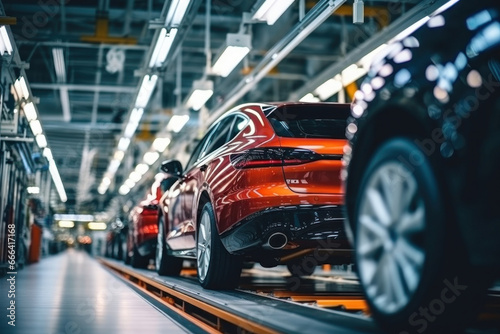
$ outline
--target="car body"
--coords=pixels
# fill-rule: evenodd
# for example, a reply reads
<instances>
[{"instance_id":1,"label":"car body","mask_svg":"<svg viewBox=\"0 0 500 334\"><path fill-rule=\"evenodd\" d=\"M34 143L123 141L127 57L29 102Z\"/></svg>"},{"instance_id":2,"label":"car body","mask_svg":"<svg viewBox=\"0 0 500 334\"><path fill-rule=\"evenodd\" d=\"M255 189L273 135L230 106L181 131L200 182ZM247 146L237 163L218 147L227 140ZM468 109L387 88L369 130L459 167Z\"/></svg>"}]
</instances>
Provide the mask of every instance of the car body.
<instances>
[{"instance_id":1,"label":"car body","mask_svg":"<svg viewBox=\"0 0 500 334\"><path fill-rule=\"evenodd\" d=\"M346 132L350 142L344 154L346 186L347 231L353 240L360 279L375 319L388 331L422 332L432 327L436 332L448 332L472 317L481 290L490 282L492 269L500 268L500 244L496 241L500 231L500 214L496 207L500 201L498 169L500 171L500 26L498 1L459 1L446 10L430 15L429 22L413 34L388 46L373 64L352 106L352 116ZM446 312L430 321L418 311L437 300L446 306ZM450 301L449 291L459 292L455 302L442 302L442 297ZM466 291L450 290L451 286L467 287Z\"/></svg>"},{"instance_id":2,"label":"car body","mask_svg":"<svg viewBox=\"0 0 500 334\"><path fill-rule=\"evenodd\" d=\"M145 268L154 258L158 234L158 202L162 195L161 185L164 180L164 174L158 174L150 189L147 190L146 196L139 204L133 207L129 215L129 220L127 244L127 254L124 260L127 264L130 262L133 267Z\"/></svg>"},{"instance_id":3,"label":"car body","mask_svg":"<svg viewBox=\"0 0 500 334\"><path fill-rule=\"evenodd\" d=\"M226 113L213 124L195 149L185 169L175 160L164 164L163 169L167 174L179 178L160 200L160 215L164 238L161 242L170 257L198 258L198 273L200 277L200 247L205 247L197 232L210 220L207 235L214 238L214 243L206 246L218 249L223 255L211 253L222 258L212 264L216 266L225 259L237 267L240 259L260 262L266 266L274 266L280 263L296 263L305 250L322 249L336 249L335 259L343 264L350 261L351 250L343 229L343 195L341 191L340 175L342 150L346 142L344 129L349 112L349 104L276 103L272 104L250 104L242 105ZM228 278L217 277L224 285L206 283L199 277L203 286L211 288L235 286L240 273L235 273ZM326 260L324 256L316 256L317 264Z\"/></svg>"}]
</instances>

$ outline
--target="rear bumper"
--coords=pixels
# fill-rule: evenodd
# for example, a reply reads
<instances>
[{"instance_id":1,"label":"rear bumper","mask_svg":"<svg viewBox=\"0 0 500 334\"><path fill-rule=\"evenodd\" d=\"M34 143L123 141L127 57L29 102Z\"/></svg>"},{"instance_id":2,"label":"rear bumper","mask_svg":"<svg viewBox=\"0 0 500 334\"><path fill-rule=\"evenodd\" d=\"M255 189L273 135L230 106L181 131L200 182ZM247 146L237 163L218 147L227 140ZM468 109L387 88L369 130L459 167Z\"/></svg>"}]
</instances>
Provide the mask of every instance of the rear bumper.
<instances>
[{"instance_id":1,"label":"rear bumper","mask_svg":"<svg viewBox=\"0 0 500 334\"><path fill-rule=\"evenodd\" d=\"M275 233L279 232L287 235L288 243L282 250L292 249L309 248L340 249L350 249L344 228L343 205L326 205L322 206L304 205L285 206L266 209L251 215L239 222L235 227L221 235L221 240L228 252L235 254L245 254L265 249L269 237Z\"/></svg>"}]
</instances>

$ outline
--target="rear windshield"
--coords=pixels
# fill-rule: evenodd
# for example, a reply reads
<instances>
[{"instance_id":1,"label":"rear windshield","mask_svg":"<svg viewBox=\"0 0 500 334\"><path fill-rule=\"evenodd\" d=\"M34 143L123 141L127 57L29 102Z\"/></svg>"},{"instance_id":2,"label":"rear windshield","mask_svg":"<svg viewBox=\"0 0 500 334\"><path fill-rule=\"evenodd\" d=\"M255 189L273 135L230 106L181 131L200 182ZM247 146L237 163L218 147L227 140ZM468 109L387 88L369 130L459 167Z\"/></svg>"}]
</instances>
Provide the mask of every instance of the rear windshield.
<instances>
[{"instance_id":1,"label":"rear windshield","mask_svg":"<svg viewBox=\"0 0 500 334\"><path fill-rule=\"evenodd\" d=\"M347 103L338 105L326 104L324 105L287 105L277 108L266 116L272 125L277 135L281 137L304 138L317 138L340 139L345 139L345 135L346 121L350 114L350 107Z\"/></svg>"}]
</instances>

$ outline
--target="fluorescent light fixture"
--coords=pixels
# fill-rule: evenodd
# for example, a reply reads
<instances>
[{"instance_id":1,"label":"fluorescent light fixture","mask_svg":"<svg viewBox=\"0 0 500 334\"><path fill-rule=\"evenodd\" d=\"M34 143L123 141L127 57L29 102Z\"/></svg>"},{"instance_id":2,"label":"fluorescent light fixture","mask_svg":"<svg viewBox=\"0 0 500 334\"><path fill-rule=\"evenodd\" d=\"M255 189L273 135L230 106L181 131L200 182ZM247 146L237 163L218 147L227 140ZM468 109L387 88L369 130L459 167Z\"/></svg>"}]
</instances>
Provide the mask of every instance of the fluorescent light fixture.
<instances>
[{"instance_id":1,"label":"fluorescent light fixture","mask_svg":"<svg viewBox=\"0 0 500 334\"><path fill-rule=\"evenodd\" d=\"M66 87L61 87L60 90L60 98L61 106L63 114L63 120L66 122L70 122L71 118L70 106L68 90Z\"/></svg>"},{"instance_id":2,"label":"fluorescent light fixture","mask_svg":"<svg viewBox=\"0 0 500 334\"><path fill-rule=\"evenodd\" d=\"M162 137L164 138L156 138L153 143L152 146L155 150L161 153L165 151L166 147L167 148L171 141L170 138L166 137Z\"/></svg>"},{"instance_id":3,"label":"fluorescent light fixture","mask_svg":"<svg viewBox=\"0 0 500 334\"><path fill-rule=\"evenodd\" d=\"M147 164L141 163L142 164L138 164L135 169L135 172L140 173L138 174L143 175L149 170L149 166Z\"/></svg>"},{"instance_id":4,"label":"fluorescent light fixture","mask_svg":"<svg viewBox=\"0 0 500 334\"><path fill-rule=\"evenodd\" d=\"M202 108L205 104L210 98L213 94L213 82L209 80L195 80L193 84L193 91L187 101L186 106L195 110L196 111Z\"/></svg>"},{"instance_id":5,"label":"fluorescent light fixture","mask_svg":"<svg viewBox=\"0 0 500 334\"><path fill-rule=\"evenodd\" d=\"M66 220L61 220L58 222L58 226L62 228L73 228L75 225L74 221Z\"/></svg>"},{"instance_id":6,"label":"fluorescent light fixture","mask_svg":"<svg viewBox=\"0 0 500 334\"><path fill-rule=\"evenodd\" d=\"M226 46L224 50L218 58L212 68L212 72L223 77L227 77L234 69L243 59L250 51L251 47L251 39L250 35L246 34L227 34L226 41Z\"/></svg>"},{"instance_id":7,"label":"fluorescent light fixture","mask_svg":"<svg viewBox=\"0 0 500 334\"><path fill-rule=\"evenodd\" d=\"M120 165L120 161L113 159L110 163L108 167L108 173L113 174L115 174L118 169Z\"/></svg>"},{"instance_id":8,"label":"fluorescent light fixture","mask_svg":"<svg viewBox=\"0 0 500 334\"><path fill-rule=\"evenodd\" d=\"M165 25L169 27L173 27L178 26L181 24L190 3L190 0L173 0L169 8L165 22Z\"/></svg>"},{"instance_id":9,"label":"fluorescent light fixture","mask_svg":"<svg viewBox=\"0 0 500 334\"><path fill-rule=\"evenodd\" d=\"M6 53L10 55L12 54L13 50L12 44L11 43L5 26L1 26L0 29L0 51L2 56Z\"/></svg>"},{"instance_id":10,"label":"fluorescent light fixture","mask_svg":"<svg viewBox=\"0 0 500 334\"><path fill-rule=\"evenodd\" d=\"M149 68L157 67L161 67L165 61L169 53L178 31L178 28L172 28L167 32L167 28L162 28L159 35L151 58L149 64Z\"/></svg>"},{"instance_id":11,"label":"fluorescent light fixture","mask_svg":"<svg viewBox=\"0 0 500 334\"><path fill-rule=\"evenodd\" d=\"M315 91L315 93L319 96L321 100L325 100L329 98L340 91L341 90L343 86L341 80L341 76L337 74L334 78L330 79L318 87Z\"/></svg>"},{"instance_id":12,"label":"fluorescent light fixture","mask_svg":"<svg viewBox=\"0 0 500 334\"><path fill-rule=\"evenodd\" d=\"M169 122L166 128L167 131L172 131L176 133L180 132L181 130L189 120L189 115L173 115L169 121Z\"/></svg>"},{"instance_id":13,"label":"fluorescent light fixture","mask_svg":"<svg viewBox=\"0 0 500 334\"><path fill-rule=\"evenodd\" d=\"M101 183L104 185L109 186L111 183L111 179L108 177L104 177Z\"/></svg>"},{"instance_id":14,"label":"fluorescent light fixture","mask_svg":"<svg viewBox=\"0 0 500 334\"><path fill-rule=\"evenodd\" d=\"M135 133L143 114L144 110L143 108L134 108L131 113L129 120L129 121L124 132L124 137L128 138L132 138Z\"/></svg>"},{"instance_id":15,"label":"fluorescent light fixture","mask_svg":"<svg viewBox=\"0 0 500 334\"><path fill-rule=\"evenodd\" d=\"M40 148L45 148L47 145L47 141L45 135L41 134L40 134L36 136L36 140L37 144Z\"/></svg>"},{"instance_id":16,"label":"fluorescent light fixture","mask_svg":"<svg viewBox=\"0 0 500 334\"><path fill-rule=\"evenodd\" d=\"M35 186L31 186L33 187L27 187L27 192L30 194L39 194L40 190L40 188Z\"/></svg>"},{"instance_id":17,"label":"fluorescent light fixture","mask_svg":"<svg viewBox=\"0 0 500 334\"><path fill-rule=\"evenodd\" d=\"M54 216L54 220L69 220L79 222L90 222L94 220L94 216L93 215L83 214L55 214Z\"/></svg>"},{"instance_id":18,"label":"fluorescent light fixture","mask_svg":"<svg viewBox=\"0 0 500 334\"><path fill-rule=\"evenodd\" d=\"M353 64L344 69L341 73L341 79L343 86L346 86L357 80L367 74L368 70L368 69L363 67L359 67L355 64Z\"/></svg>"},{"instance_id":19,"label":"fluorescent light fixture","mask_svg":"<svg viewBox=\"0 0 500 334\"><path fill-rule=\"evenodd\" d=\"M50 160L49 163L49 170L51 174L54 184L55 185L59 195L60 199L63 203L67 201L67 196L61 179L56 165L54 161L55 160Z\"/></svg>"},{"instance_id":20,"label":"fluorescent light fixture","mask_svg":"<svg viewBox=\"0 0 500 334\"><path fill-rule=\"evenodd\" d=\"M122 151L116 151L113 156L113 159L120 161L124 158L124 152Z\"/></svg>"},{"instance_id":21,"label":"fluorescent light fixture","mask_svg":"<svg viewBox=\"0 0 500 334\"><path fill-rule=\"evenodd\" d=\"M53 160L53 156L50 148L44 148L43 153L43 157L44 155L49 162L52 160Z\"/></svg>"},{"instance_id":22,"label":"fluorescent light fixture","mask_svg":"<svg viewBox=\"0 0 500 334\"><path fill-rule=\"evenodd\" d=\"M128 179L124 182L125 185L131 189L135 186L136 182L132 181L134 180Z\"/></svg>"},{"instance_id":23,"label":"fluorescent light fixture","mask_svg":"<svg viewBox=\"0 0 500 334\"><path fill-rule=\"evenodd\" d=\"M151 165L153 164L157 161L160 156L161 155L157 152L146 152L144 155L143 159L146 164Z\"/></svg>"},{"instance_id":24,"label":"fluorescent light fixture","mask_svg":"<svg viewBox=\"0 0 500 334\"><path fill-rule=\"evenodd\" d=\"M135 106L137 108L144 108L146 107L148 103L152 93L155 87L158 77L157 75L145 75L142 82L136 101Z\"/></svg>"},{"instance_id":25,"label":"fluorescent light fixture","mask_svg":"<svg viewBox=\"0 0 500 334\"><path fill-rule=\"evenodd\" d=\"M298 101L301 102L318 102L322 101L317 97L313 95L315 94L309 93L307 94Z\"/></svg>"},{"instance_id":26,"label":"fluorescent light fixture","mask_svg":"<svg viewBox=\"0 0 500 334\"><path fill-rule=\"evenodd\" d=\"M106 192L108 188L104 186L100 185L98 189L98 193L102 195L104 195Z\"/></svg>"},{"instance_id":27,"label":"fluorescent light fixture","mask_svg":"<svg viewBox=\"0 0 500 334\"><path fill-rule=\"evenodd\" d=\"M263 21L267 22L268 25L273 25L290 6L295 0L265 0L260 2L260 7L256 11L253 17L254 20Z\"/></svg>"},{"instance_id":28,"label":"fluorescent light fixture","mask_svg":"<svg viewBox=\"0 0 500 334\"><path fill-rule=\"evenodd\" d=\"M135 171L134 171L130 173L129 178L131 180L136 183L139 182L142 177L143 176Z\"/></svg>"},{"instance_id":29,"label":"fluorescent light fixture","mask_svg":"<svg viewBox=\"0 0 500 334\"><path fill-rule=\"evenodd\" d=\"M388 42L390 44L395 41L399 41L402 40L417 30L422 26L429 21L430 17L429 16L425 16L425 17L416 22L401 32Z\"/></svg>"},{"instance_id":30,"label":"fluorescent light fixture","mask_svg":"<svg viewBox=\"0 0 500 334\"><path fill-rule=\"evenodd\" d=\"M33 120L37 119L37 113L33 104L33 102L29 102L23 106L23 109L26 117L29 122Z\"/></svg>"},{"instance_id":31,"label":"fluorescent light fixture","mask_svg":"<svg viewBox=\"0 0 500 334\"><path fill-rule=\"evenodd\" d=\"M105 230L107 228L107 224L103 222L89 222L88 225L88 229L93 230Z\"/></svg>"},{"instance_id":32,"label":"fluorescent light fixture","mask_svg":"<svg viewBox=\"0 0 500 334\"><path fill-rule=\"evenodd\" d=\"M15 80L14 85L15 90L17 95L17 100L22 99L20 98L28 99L30 95L24 76L20 76L19 78Z\"/></svg>"},{"instance_id":33,"label":"fluorescent light fixture","mask_svg":"<svg viewBox=\"0 0 500 334\"><path fill-rule=\"evenodd\" d=\"M54 66L56 74L57 80L60 84L66 82L66 70L64 58L63 49L61 48L53 48L52 51Z\"/></svg>"},{"instance_id":34,"label":"fluorescent light fixture","mask_svg":"<svg viewBox=\"0 0 500 334\"><path fill-rule=\"evenodd\" d=\"M118 150L123 151L125 152L128 148L130 143L130 139L128 138L122 137L119 141L117 148Z\"/></svg>"},{"instance_id":35,"label":"fluorescent light fixture","mask_svg":"<svg viewBox=\"0 0 500 334\"><path fill-rule=\"evenodd\" d=\"M130 192L130 188L125 185L122 185L119 189L119 193L122 195L126 195Z\"/></svg>"},{"instance_id":36,"label":"fluorescent light fixture","mask_svg":"<svg viewBox=\"0 0 500 334\"><path fill-rule=\"evenodd\" d=\"M29 123L29 124L33 134L34 135L36 136L43 133L41 124L39 120L34 120Z\"/></svg>"}]
</instances>

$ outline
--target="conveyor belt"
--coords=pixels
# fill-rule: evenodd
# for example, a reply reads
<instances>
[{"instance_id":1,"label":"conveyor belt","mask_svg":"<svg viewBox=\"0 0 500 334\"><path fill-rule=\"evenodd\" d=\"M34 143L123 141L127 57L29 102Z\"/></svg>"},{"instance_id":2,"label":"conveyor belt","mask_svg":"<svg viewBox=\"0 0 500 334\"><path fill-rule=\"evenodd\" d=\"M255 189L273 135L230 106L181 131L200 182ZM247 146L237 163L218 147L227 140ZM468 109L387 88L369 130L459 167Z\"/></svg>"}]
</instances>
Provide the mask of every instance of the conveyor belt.
<instances>
[{"instance_id":1,"label":"conveyor belt","mask_svg":"<svg viewBox=\"0 0 500 334\"><path fill-rule=\"evenodd\" d=\"M161 301L185 316L197 322L203 322L206 326L207 331L227 333L240 333L244 332L261 333L379 333L371 319L363 315L320 308L315 305L343 308L361 312L366 308L359 295L346 296L321 294L315 299L311 294L299 293L292 295L279 292L272 295L262 292L249 292L244 290L232 291L212 291L203 289L196 280L188 277L162 277L151 271L133 269L116 261L101 258L102 263L141 287L142 291Z\"/></svg>"}]
</instances>

